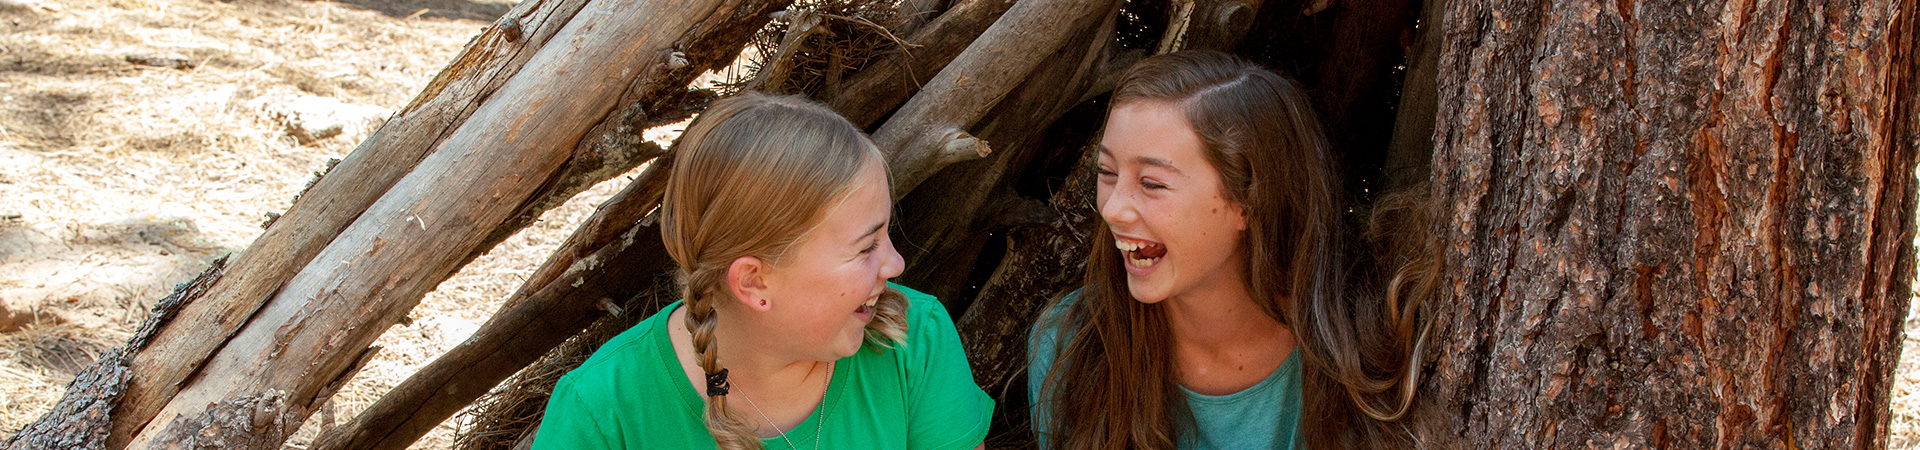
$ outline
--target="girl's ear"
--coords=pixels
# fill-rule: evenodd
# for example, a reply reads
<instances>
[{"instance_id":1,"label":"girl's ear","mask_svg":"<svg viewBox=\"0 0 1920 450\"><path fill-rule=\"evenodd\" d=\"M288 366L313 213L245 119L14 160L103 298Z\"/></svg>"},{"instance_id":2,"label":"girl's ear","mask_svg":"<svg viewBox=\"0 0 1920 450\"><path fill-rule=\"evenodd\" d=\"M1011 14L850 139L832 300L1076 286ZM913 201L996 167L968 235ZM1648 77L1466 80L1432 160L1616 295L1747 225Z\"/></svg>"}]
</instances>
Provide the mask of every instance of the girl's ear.
<instances>
[{"instance_id":1,"label":"girl's ear","mask_svg":"<svg viewBox=\"0 0 1920 450\"><path fill-rule=\"evenodd\" d=\"M1229 201L1230 212L1235 218L1233 224L1236 231L1245 231L1247 228L1247 224L1250 219L1250 210L1243 203L1236 201Z\"/></svg>"},{"instance_id":2,"label":"girl's ear","mask_svg":"<svg viewBox=\"0 0 1920 450\"><path fill-rule=\"evenodd\" d=\"M747 308L758 311L764 311L770 309L771 305L767 297L767 287L765 280L769 267L765 262L755 257L745 256L734 260L729 267L727 277L728 288L733 295L734 299Z\"/></svg>"}]
</instances>

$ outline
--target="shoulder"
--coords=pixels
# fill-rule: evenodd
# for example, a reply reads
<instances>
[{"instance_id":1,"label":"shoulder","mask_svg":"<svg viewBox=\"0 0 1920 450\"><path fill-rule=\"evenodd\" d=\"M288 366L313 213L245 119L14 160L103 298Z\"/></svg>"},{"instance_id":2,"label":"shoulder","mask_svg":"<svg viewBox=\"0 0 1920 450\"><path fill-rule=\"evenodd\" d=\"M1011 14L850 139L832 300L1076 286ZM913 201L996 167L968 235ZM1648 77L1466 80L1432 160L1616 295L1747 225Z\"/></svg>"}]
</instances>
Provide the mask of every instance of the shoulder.
<instances>
[{"instance_id":1,"label":"shoulder","mask_svg":"<svg viewBox=\"0 0 1920 450\"><path fill-rule=\"evenodd\" d=\"M542 424L541 439L552 439L551 448L654 448L664 442L699 444L705 429L697 422L699 398L695 397L675 359L665 334L665 322L679 303L675 303L614 337L597 349L588 360L562 377L555 386ZM668 448L682 447L677 444L664 444Z\"/></svg>"},{"instance_id":2,"label":"shoulder","mask_svg":"<svg viewBox=\"0 0 1920 450\"><path fill-rule=\"evenodd\" d=\"M678 303L674 303L607 341L579 366L567 373L555 387L555 394L566 393L576 395L592 403L597 400L616 401L628 400L635 389L642 389L663 399L673 398L664 392L656 392L675 385L657 382L666 376L662 352L670 352L671 348L664 348L663 323Z\"/></svg>"},{"instance_id":3,"label":"shoulder","mask_svg":"<svg viewBox=\"0 0 1920 450\"><path fill-rule=\"evenodd\" d=\"M581 372L593 373L635 361L661 350L659 343L663 341L664 323L681 303L675 302L610 339L593 352L591 356L570 374Z\"/></svg>"},{"instance_id":4,"label":"shoulder","mask_svg":"<svg viewBox=\"0 0 1920 450\"><path fill-rule=\"evenodd\" d=\"M1030 351L1039 350L1046 355L1051 355L1061 330L1066 327L1067 312L1079 304L1081 295L1085 289L1081 288L1070 292L1058 299L1049 303L1035 321L1030 331L1029 340Z\"/></svg>"},{"instance_id":5,"label":"shoulder","mask_svg":"<svg viewBox=\"0 0 1920 450\"><path fill-rule=\"evenodd\" d=\"M946 329L953 329L953 320L946 308L936 297L902 285L889 283L890 287L903 294L909 304L907 320L910 334L923 325L939 327L943 324Z\"/></svg>"}]
</instances>

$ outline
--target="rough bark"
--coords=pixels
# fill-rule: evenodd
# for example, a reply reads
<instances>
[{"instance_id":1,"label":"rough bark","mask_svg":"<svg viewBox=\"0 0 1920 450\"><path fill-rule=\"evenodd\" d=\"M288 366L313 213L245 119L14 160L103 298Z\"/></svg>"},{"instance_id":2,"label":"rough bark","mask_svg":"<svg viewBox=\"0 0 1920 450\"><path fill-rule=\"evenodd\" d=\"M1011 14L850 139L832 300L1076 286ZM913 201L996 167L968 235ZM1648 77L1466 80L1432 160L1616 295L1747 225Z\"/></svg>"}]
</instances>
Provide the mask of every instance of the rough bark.
<instances>
[{"instance_id":1,"label":"rough bark","mask_svg":"<svg viewBox=\"0 0 1920 450\"><path fill-rule=\"evenodd\" d=\"M203 297L207 291L225 273L227 257L221 257L210 263L209 267L193 280L179 286L168 296L156 302L150 314L125 346L108 351L71 381L61 399L45 414L17 432L0 446L9 450L49 449L101 450L106 448L116 405L132 377L130 359L148 345L155 334L175 319L184 306Z\"/></svg>"},{"instance_id":2,"label":"rough bark","mask_svg":"<svg viewBox=\"0 0 1920 450\"><path fill-rule=\"evenodd\" d=\"M1482 448L1877 448L1885 445L1889 390L1912 278L1916 103L1913 0L1655 4L1626 1L1547 2L1453 0L1447 4L1432 179L1443 217L1434 228L1445 248L1444 293L1430 309L1447 318L1435 331L1437 362L1425 386L1455 426L1437 441Z\"/></svg>"}]
</instances>

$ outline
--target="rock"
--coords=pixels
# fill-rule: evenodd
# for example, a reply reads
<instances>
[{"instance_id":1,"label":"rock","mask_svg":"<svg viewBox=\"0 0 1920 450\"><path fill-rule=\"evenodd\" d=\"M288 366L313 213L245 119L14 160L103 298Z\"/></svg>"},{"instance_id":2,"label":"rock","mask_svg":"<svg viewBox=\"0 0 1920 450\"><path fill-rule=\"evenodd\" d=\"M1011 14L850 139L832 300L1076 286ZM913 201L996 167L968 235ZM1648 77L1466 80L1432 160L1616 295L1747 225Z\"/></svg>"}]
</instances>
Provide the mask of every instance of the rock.
<instances>
[{"instance_id":1,"label":"rock","mask_svg":"<svg viewBox=\"0 0 1920 450\"><path fill-rule=\"evenodd\" d=\"M278 99L268 98L256 99L249 105L262 111L268 116L285 127L288 133L303 145L342 135L358 135L381 124L393 113L389 110L377 106L345 103L332 98L308 95L300 95L295 97Z\"/></svg>"}]
</instances>

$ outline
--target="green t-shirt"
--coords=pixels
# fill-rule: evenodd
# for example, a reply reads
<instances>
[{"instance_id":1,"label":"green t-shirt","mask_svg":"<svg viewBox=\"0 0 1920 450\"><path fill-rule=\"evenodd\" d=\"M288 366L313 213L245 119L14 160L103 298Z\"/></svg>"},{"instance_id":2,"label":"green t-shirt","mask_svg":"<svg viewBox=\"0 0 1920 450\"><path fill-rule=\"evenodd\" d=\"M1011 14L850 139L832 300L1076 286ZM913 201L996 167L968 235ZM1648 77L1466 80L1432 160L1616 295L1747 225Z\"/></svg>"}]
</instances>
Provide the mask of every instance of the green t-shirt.
<instances>
[{"instance_id":1,"label":"green t-shirt","mask_svg":"<svg viewBox=\"0 0 1920 450\"><path fill-rule=\"evenodd\" d=\"M1178 436L1179 449L1187 450L1242 449L1295 449L1302 395L1302 380L1299 351L1296 347L1276 370L1256 385L1234 393L1216 396L1200 394L1180 387L1193 418L1191 432ZM1068 305L1077 301L1080 292L1076 291L1044 312L1034 325L1029 340L1029 400L1034 430L1044 449L1054 431L1048 423L1052 408L1042 404L1041 389L1061 347L1058 339Z\"/></svg>"},{"instance_id":2,"label":"green t-shirt","mask_svg":"<svg viewBox=\"0 0 1920 450\"><path fill-rule=\"evenodd\" d=\"M785 436L802 449L815 447L815 428L822 436L817 448L946 449L972 449L984 440L994 403L975 383L954 325L943 305L932 296L892 284L910 300L907 337L891 349L877 351L871 346L838 361L822 406ZM584 363L557 383L532 448L537 449L713 449L715 445L701 418L706 404L690 383L670 344L667 319L680 303L675 303L604 344ZM761 440L767 449L786 449L787 441L778 437Z\"/></svg>"}]
</instances>

